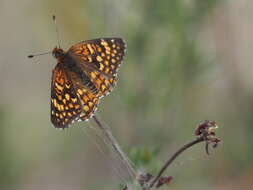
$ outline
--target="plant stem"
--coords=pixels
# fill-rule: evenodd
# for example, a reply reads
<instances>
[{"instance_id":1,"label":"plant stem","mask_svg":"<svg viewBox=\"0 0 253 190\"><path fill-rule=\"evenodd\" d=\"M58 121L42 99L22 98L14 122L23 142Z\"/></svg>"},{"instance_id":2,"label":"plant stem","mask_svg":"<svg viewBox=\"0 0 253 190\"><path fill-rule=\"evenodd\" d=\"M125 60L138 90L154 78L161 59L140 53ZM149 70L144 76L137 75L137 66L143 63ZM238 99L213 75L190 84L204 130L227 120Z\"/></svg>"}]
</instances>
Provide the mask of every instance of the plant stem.
<instances>
[{"instance_id":1,"label":"plant stem","mask_svg":"<svg viewBox=\"0 0 253 190\"><path fill-rule=\"evenodd\" d=\"M150 184L148 188L144 189L146 190L151 189L156 183L160 178L165 171L168 167L182 152L196 144L202 142L206 140L202 137L200 137L196 139L180 148L177 152L174 153L171 157L165 164L161 169L158 174Z\"/></svg>"},{"instance_id":2,"label":"plant stem","mask_svg":"<svg viewBox=\"0 0 253 190\"><path fill-rule=\"evenodd\" d=\"M131 176L132 176L137 179L137 174L135 170L131 164L128 158L124 152L121 149L118 143L114 137L113 136L110 129L104 125L102 125L100 121L99 121L95 115L94 114L93 118L95 122L102 131L105 136L112 146L114 150L119 156L124 164L124 165L129 172L130 172Z\"/></svg>"}]
</instances>

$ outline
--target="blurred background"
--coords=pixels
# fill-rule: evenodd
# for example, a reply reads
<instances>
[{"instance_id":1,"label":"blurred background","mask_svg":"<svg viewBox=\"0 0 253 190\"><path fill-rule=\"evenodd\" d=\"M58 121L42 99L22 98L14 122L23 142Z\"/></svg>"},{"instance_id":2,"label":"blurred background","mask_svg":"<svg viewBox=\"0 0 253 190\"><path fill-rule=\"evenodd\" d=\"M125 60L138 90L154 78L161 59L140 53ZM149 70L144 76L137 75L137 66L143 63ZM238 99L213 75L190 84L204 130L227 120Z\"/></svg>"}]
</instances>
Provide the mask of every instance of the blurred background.
<instances>
[{"instance_id":1,"label":"blurred background","mask_svg":"<svg viewBox=\"0 0 253 190\"><path fill-rule=\"evenodd\" d=\"M197 124L206 119L215 120L220 127L217 132L223 141L220 147L212 151L210 157L205 154L203 145L197 145L180 156L165 174L174 176L173 184L163 189L197 189L214 190L252 189L253 179L253 52L253 25L252 18L253 2L249 0L226 1L210 0L139 0L76 0L71 1L55 0L0 0L0 53L0 189L17 190L42 190L46 189L63 190L80 190L119 189L119 178L112 168L118 166L107 162L111 158L97 149L96 143L101 149L105 148L86 127L94 124L87 122L77 123L67 130L61 131L54 129L50 121L50 94L51 72L57 62L50 54L27 60L27 55L51 50L58 44L52 14L57 14L61 45L66 51L71 45L83 40L104 37L123 37L128 45L126 57L120 71L118 84L112 93L101 101L97 114L101 120L109 126L122 147L128 154L138 168L155 173L166 159L181 146L194 138L193 133Z\"/></svg>"}]
</instances>

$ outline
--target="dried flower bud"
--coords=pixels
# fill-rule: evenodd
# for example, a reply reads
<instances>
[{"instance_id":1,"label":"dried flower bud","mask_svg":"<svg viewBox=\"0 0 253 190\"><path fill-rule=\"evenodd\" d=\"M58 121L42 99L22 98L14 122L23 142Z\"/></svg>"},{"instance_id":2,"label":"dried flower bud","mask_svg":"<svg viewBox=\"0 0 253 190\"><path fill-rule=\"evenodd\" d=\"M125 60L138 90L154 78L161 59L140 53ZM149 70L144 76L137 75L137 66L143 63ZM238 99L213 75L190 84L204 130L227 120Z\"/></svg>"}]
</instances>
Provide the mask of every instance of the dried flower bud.
<instances>
[{"instance_id":1,"label":"dried flower bud","mask_svg":"<svg viewBox=\"0 0 253 190\"><path fill-rule=\"evenodd\" d=\"M169 177L161 177L157 183L156 188L158 188L165 184L167 185L172 181L173 177L171 176L167 176Z\"/></svg>"}]
</instances>

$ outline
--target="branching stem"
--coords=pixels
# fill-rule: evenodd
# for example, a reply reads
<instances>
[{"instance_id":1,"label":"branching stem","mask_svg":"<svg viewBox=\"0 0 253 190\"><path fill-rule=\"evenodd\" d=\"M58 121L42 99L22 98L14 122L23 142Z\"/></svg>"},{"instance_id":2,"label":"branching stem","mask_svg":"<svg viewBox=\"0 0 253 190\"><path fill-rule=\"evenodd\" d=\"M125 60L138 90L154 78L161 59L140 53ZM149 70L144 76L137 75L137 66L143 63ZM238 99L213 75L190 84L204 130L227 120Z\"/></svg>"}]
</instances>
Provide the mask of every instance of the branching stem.
<instances>
[{"instance_id":1,"label":"branching stem","mask_svg":"<svg viewBox=\"0 0 253 190\"><path fill-rule=\"evenodd\" d=\"M163 185L167 183L169 183L172 178L171 176L169 177L164 177L162 176L166 170L178 156L186 150L195 145L202 142L206 142L206 153L209 154L208 147L209 149L209 145L213 145L213 148L217 147L217 146L220 141L220 139L216 138L214 132L212 131L218 127L215 122L209 121L207 120L200 124L195 131L196 139L184 145L175 152L163 166L160 170L156 177L153 178L151 174L145 173L140 174L142 175L138 175L138 174L132 165L127 156L121 149L116 140L113 136L109 128L108 128L99 121L96 116L93 116L94 121L101 130L107 139L110 143L115 152L116 152L124 164L124 165L131 175L133 177L138 181L143 190L150 190L154 188L158 188ZM126 190L129 188L125 185L124 190Z\"/></svg>"}]
</instances>

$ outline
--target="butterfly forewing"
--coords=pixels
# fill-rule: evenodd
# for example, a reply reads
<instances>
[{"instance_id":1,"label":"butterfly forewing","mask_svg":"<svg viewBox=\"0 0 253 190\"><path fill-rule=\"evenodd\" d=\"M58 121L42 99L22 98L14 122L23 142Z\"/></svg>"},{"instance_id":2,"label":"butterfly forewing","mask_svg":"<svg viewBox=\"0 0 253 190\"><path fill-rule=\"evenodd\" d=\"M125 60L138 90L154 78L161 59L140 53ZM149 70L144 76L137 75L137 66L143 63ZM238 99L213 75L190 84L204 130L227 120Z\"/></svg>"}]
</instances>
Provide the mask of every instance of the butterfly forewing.
<instances>
[{"instance_id":1,"label":"butterfly forewing","mask_svg":"<svg viewBox=\"0 0 253 190\"><path fill-rule=\"evenodd\" d=\"M80 64L87 76L88 76L99 91L100 96L107 95L112 89L115 85L117 78L117 72L125 54L126 45L122 39L118 38L105 38L101 39L97 39L84 41L77 44L71 47L68 52L76 57L80 60Z\"/></svg>"},{"instance_id":2,"label":"butterfly forewing","mask_svg":"<svg viewBox=\"0 0 253 190\"><path fill-rule=\"evenodd\" d=\"M63 67L61 63L58 63L53 71L52 77L51 92L51 120L53 124L56 128L65 128L74 120L78 118L81 112L81 103L77 96L71 80L68 75L66 70Z\"/></svg>"}]
</instances>

